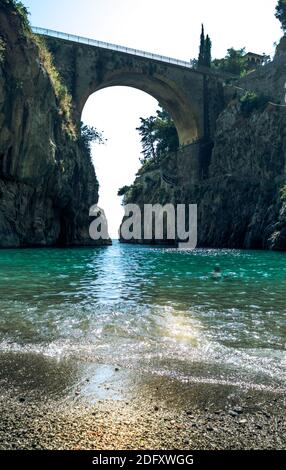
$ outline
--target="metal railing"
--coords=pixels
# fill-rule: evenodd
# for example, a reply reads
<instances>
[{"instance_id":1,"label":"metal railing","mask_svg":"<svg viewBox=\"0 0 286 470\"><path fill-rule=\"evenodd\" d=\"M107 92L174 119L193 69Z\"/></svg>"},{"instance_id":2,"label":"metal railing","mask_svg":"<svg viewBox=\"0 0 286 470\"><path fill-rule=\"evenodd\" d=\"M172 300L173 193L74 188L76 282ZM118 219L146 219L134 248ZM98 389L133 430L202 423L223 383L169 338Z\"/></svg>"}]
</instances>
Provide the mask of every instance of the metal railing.
<instances>
[{"instance_id":1,"label":"metal railing","mask_svg":"<svg viewBox=\"0 0 286 470\"><path fill-rule=\"evenodd\" d=\"M65 33L47 29L36 27L32 27L33 32L36 34L53 37L69 41L101 48L116 51L125 53L158 61L176 65L190 69L194 68L191 63L161 55L151 53L136 49L129 48L114 44L95 40L70 34Z\"/></svg>"}]
</instances>

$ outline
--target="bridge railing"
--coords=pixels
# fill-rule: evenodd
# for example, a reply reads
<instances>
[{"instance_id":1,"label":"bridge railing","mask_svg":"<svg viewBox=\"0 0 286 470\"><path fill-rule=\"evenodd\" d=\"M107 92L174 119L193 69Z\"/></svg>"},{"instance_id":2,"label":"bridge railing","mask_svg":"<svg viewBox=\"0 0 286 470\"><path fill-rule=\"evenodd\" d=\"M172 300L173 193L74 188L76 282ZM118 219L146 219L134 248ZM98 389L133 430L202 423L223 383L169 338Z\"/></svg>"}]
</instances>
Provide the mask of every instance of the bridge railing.
<instances>
[{"instance_id":1,"label":"bridge railing","mask_svg":"<svg viewBox=\"0 0 286 470\"><path fill-rule=\"evenodd\" d=\"M187 68L193 68L192 63L165 56L151 53L136 49L129 48L114 44L95 40L83 37L47 29L36 27L32 27L33 32L36 34L53 37L61 39L79 43L110 50L117 51L137 56L151 59L172 64L181 66Z\"/></svg>"}]
</instances>

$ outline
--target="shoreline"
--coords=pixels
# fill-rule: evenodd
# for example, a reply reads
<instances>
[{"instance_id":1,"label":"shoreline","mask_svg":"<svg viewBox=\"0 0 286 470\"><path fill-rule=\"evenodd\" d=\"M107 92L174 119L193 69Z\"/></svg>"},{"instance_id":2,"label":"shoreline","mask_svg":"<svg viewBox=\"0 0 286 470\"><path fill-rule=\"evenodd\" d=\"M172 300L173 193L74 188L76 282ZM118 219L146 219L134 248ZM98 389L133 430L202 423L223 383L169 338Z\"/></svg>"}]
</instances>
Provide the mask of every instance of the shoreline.
<instances>
[{"instance_id":1,"label":"shoreline","mask_svg":"<svg viewBox=\"0 0 286 470\"><path fill-rule=\"evenodd\" d=\"M140 397L123 400L100 400L92 404L82 396L62 399L40 399L0 388L0 450L176 450L234 450L267 449L286 450L285 396L242 390L236 390L236 394L230 393L230 400L220 407L210 401L209 406L205 408L194 405L195 400L191 386L185 386L190 395L189 407L185 399L183 406L175 406L159 397Z\"/></svg>"}]
</instances>

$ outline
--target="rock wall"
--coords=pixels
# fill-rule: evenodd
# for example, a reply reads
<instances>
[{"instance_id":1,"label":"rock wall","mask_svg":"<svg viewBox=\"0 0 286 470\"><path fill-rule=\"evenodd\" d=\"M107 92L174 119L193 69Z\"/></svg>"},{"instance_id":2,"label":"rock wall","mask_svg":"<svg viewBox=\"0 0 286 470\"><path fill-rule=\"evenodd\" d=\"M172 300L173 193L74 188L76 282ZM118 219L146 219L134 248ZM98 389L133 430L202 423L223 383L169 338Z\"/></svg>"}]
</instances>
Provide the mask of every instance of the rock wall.
<instances>
[{"instance_id":1,"label":"rock wall","mask_svg":"<svg viewBox=\"0 0 286 470\"><path fill-rule=\"evenodd\" d=\"M259 69L233 85L225 85L223 102L227 103L215 123L214 144L208 170L197 184L193 182L188 159L176 157L176 167L172 171L173 176L177 177L177 185L167 184L159 170L151 172L147 169L142 171L135 181L134 190L130 189L125 198L128 203L138 202L141 206L145 203L198 203L198 231L199 247L269 249L286 250L286 107L276 105L285 104L286 60L286 41L284 37L277 49L276 57L272 63ZM242 98L248 90L258 92L256 101L244 104ZM174 163L174 156L170 156L170 160Z\"/></svg>"},{"instance_id":2,"label":"rock wall","mask_svg":"<svg viewBox=\"0 0 286 470\"><path fill-rule=\"evenodd\" d=\"M26 31L23 22L11 1L0 0L0 247L16 247L66 245L81 245L94 244L89 236L89 207L98 202L98 184L93 166L90 160L89 154L77 138L70 135L64 124L64 120L51 79L40 58L38 47Z\"/></svg>"}]
</instances>

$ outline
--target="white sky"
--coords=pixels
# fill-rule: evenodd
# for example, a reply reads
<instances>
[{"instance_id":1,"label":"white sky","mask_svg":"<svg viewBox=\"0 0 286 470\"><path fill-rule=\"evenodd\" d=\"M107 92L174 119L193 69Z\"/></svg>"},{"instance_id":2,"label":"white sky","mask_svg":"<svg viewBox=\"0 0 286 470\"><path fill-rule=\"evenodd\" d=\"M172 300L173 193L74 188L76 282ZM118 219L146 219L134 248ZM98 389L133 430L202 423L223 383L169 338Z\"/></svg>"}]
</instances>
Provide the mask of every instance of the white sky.
<instances>
[{"instance_id":1,"label":"white sky","mask_svg":"<svg viewBox=\"0 0 286 470\"><path fill-rule=\"evenodd\" d=\"M228 47L240 48L245 46L248 51L271 54L274 52L273 43L281 37L280 23L273 17L277 0L175 0L32 0L22 0L30 11L33 25L97 39L185 60L197 57L198 52L201 23L205 24L205 30L211 37L213 44L213 57L219 58L224 56ZM111 237L116 238L122 215L120 200L116 195L119 187L133 182L135 174L139 167L140 148L140 139L135 129L139 124L140 116L147 117L155 112L157 104L153 98L140 91L123 87L114 87L97 92L89 98L83 113L84 122L103 130L108 140L107 146L94 147L93 157L100 185L100 205L104 208L108 218Z\"/></svg>"}]
</instances>

